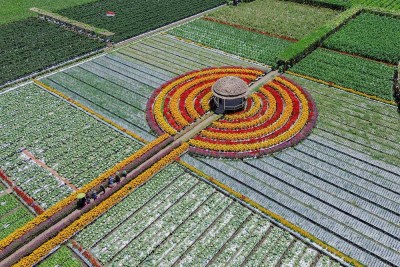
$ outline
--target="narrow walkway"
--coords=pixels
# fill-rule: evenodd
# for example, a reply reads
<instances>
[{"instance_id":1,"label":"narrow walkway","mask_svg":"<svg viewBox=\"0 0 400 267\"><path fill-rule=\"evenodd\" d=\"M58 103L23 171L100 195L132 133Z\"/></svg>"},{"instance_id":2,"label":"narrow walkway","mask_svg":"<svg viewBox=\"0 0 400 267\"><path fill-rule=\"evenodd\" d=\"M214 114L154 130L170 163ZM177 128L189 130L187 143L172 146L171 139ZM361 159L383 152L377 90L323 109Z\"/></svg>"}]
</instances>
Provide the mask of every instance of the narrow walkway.
<instances>
[{"instance_id":1,"label":"narrow walkway","mask_svg":"<svg viewBox=\"0 0 400 267\"><path fill-rule=\"evenodd\" d=\"M45 164L45 163L38 159L30 152L26 149L25 149L21 151L23 152L22 153L29 157L30 159L40 166L48 171L59 180L67 185L74 191L78 190L78 188L74 185L67 179L59 175L56 171Z\"/></svg>"},{"instance_id":2,"label":"narrow walkway","mask_svg":"<svg viewBox=\"0 0 400 267\"><path fill-rule=\"evenodd\" d=\"M254 92L255 92L258 87L262 85L267 83L272 80L277 76L279 75L279 72L275 70L270 72L266 75L254 83L249 87L249 91L248 95L250 95Z\"/></svg>"}]
</instances>

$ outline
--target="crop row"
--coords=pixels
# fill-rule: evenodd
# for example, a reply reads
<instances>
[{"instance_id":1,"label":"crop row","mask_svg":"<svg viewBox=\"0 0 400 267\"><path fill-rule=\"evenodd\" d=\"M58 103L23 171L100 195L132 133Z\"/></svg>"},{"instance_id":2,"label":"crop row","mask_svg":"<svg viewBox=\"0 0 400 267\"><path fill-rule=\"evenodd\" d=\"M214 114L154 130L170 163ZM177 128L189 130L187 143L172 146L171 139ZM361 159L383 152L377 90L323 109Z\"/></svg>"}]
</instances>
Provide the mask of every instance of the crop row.
<instances>
[{"instance_id":1,"label":"crop row","mask_svg":"<svg viewBox=\"0 0 400 267\"><path fill-rule=\"evenodd\" d=\"M399 63L400 57L398 50L400 35L400 19L398 18L369 13L363 13L352 20L339 31L328 38L323 44L324 46L328 48L362 56L395 64Z\"/></svg>"},{"instance_id":2,"label":"crop row","mask_svg":"<svg viewBox=\"0 0 400 267\"><path fill-rule=\"evenodd\" d=\"M194 45L180 41L171 36L165 35L157 35L108 55L90 61L65 71L50 76L42 80L45 83L110 119L127 128L149 141L154 139L145 117L145 106L154 89L179 74L200 68L215 66L237 65L254 66L253 64L237 59Z\"/></svg>"},{"instance_id":3,"label":"crop row","mask_svg":"<svg viewBox=\"0 0 400 267\"><path fill-rule=\"evenodd\" d=\"M38 160L54 170L60 175L78 187L83 186L97 176L138 149L140 144L124 136L62 101L34 86L28 86L2 95L1 99L4 104L1 108L2 116L0 123L4 130L0 133L0 141L2 148L0 152L0 162L1 166L14 182L33 198L46 208L50 206L69 194L72 189L25 154L25 152L29 152Z\"/></svg>"},{"instance_id":4,"label":"crop row","mask_svg":"<svg viewBox=\"0 0 400 267\"><path fill-rule=\"evenodd\" d=\"M327 82L331 82L338 85L356 90L367 94L376 96L388 100L392 100L392 83L391 79L393 74L393 68L382 63L372 61L365 59L342 54L337 52L323 49L317 49L290 69L290 71L304 75L313 77Z\"/></svg>"},{"instance_id":5,"label":"crop row","mask_svg":"<svg viewBox=\"0 0 400 267\"><path fill-rule=\"evenodd\" d=\"M0 229L0 239L4 238L16 229L23 225L34 217L32 213L27 210L22 204L14 195L10 194L6 194L0 197L0 222L1 220Z\"/></svg>"},{"instance_id":6,"label":"crop row","mask_svg":"<svg viewBox=\"0 0 400 267\"><path fill-rule=\"evenodd\" d=\"M58 11L61 15L101 28L103 28L115 33L113 37L113 41L120 41L160 27L181 19L191 16L217 6L224 4L224 0L205 0L201 1L193 0L182 1L176 0L165 1L149 0L145 2L136 0L129 0L122 2L115 0L111 1L98 1ZM105 16L105 12L109 10L116 13L115 17L109 17Z\"/></svg>"},{"instance_id":7,"label":"crop row","mask_svg":"<svg viewBox=\"0 0 400 267\"><path fill-rule=\"evenodd\" d=\"M289 41L278 38L260 34L211 21L202 19L199 19L168 31L170 34L190 40L211 47L230 53L246 58L250 59L269 65L274 65L278 59L278 55L287 47L292 43Z\"/></svg>"},{"instance_id":8,"label":"crop row","mask_svg":"<svg viewBox=\"0 0 400 267\"><path fill-rule=\"evenodd\" d=\"M76 236L76 240L82 244L84 248L90 249L102 264L137 266L143 264L151 266L170 266L176 264L184 266L202 265L219 266L223 264L234 265L246 264L250 266L255 261L261 260L263 264L275 264L279 261L285 263L298 262L305 266L309 266L318 253L314 250L310 249L302 242L294 239L289 233L279 228L272 226L268 221L244 207L200 180L179 165L173 164L157 174L145 185L139 188L84 229ZM295 241L300 249L291 248Z\"/></svg>"},{"instance_id":9,"label":"crop row","mask_svg":"<svg viewBox=\"0 0 400 267\"><path fill-rule=\"evenodd\" d=\"M52 267L56 266L71 267L78 267L82 266L81 262L75 257L74 256L72 251L68 248L64 246L62 246L44 260L37 265L39 267Z\"/></svg>"},{"instance_id":10,"label":"crop row","mask_svg":"<svg viewBox=\"0 0 400 267\"><path fill-rule=\"evenodd\" d=\"M24 20L3 25L0 25L0 30L1 34L0 39L0 62L2 62L0 69L0 85L25 75L42 70L53 65L81 55L102 47L104 44L86 37L40 20L36 18L30 18Z\"/></svg>"}]
</instances>

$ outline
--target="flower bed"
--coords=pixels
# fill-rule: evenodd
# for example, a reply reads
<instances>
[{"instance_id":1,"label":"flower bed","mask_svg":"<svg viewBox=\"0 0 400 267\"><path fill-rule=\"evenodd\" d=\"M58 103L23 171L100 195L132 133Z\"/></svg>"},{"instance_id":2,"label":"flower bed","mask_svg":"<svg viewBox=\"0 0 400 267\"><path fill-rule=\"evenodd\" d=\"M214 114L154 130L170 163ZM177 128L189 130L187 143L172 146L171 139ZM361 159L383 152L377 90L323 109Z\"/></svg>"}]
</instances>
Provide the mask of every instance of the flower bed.
<instances>
[{"instance_id":1,"label":"flower bed","mask_svg":"<svg viewBox=\"0 0 400 267\"><path fill-rule=\"evenodd\" d=\"M259 91L252 94L247 100L247 107L242 111L225 115L189 141L191 153L215 157L235 158L256 157L271 153L296 144L310 133L316 121L317 115L316 107L311 97L304 89L285 78L279 77L262 87ZM210 110L209 102L212 95L211 88L214 82L221 77L232 75L239 77L249 83L262 73L254 69L232 68L213 68L189 73L181 76L165 84L155 91L148 103L148 109L147 118L153 130L160 134L166 132L173 136L193 123Z\"/></svg>"}]
</instances>

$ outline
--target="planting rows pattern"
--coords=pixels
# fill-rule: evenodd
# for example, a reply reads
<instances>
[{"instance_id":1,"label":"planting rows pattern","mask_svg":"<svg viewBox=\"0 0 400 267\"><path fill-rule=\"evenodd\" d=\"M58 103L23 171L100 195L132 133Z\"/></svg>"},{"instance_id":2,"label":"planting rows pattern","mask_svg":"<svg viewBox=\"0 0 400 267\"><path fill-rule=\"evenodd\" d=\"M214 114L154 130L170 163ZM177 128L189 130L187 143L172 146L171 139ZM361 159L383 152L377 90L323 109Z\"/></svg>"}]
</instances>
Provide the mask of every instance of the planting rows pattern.
<instances>
[{"instance_id":1,"label":"planting rows pattern","mask_svg":"<svg viewBox=\"0 0 400 267\"><path fill-rule=\"evenodd\" d=\"M260 34L211 21L202 19L198 19L169 31L170 34L187 39L230 53L257 61L269 65L275 65L279 54L293 42L275 37Z\"/></svg>"},{"instance_id":2,"label":"planting rows pattern","mask_svg":"<svg viewBox=\"0 0 400 267\"><path fill-rule=\"evenodd\" d=\"M122 3L117 0L110 0L108 1L98 1L62 10L58 12L67 17L101 28L106 29L117 34L113 38L114 41L119 41L156 29L160 27L220 5L224 4L224 0L188 0L184 1L176 0L163 1L155 0L148 0L144 3L140 0L126 0ZM115 12L115 17L107 17L105 14L106 10Z\"/></svg>"},{"instance_id":3,"label":"planting rows pattern","mask_svg":"<svg viewBox=\"0 0 400 267\"><path fill-rule=\"evenodd\" d=\"M154 140L154 135L147 123L146 116L146 104L154 89L159 87L166 82L177 76L192 70L218 66L236 66L255 67L256 65L177 40L165 35L157 35L126 47L115 52L70 69L50 76L41 81L45 83L87 106L104 116L139 135L148 141Z\"/></svg>"},{"instance_id":4,"label":"planting rows pattern","mask_svg":"<svg viewBox=\"0 0 400 267\"><path fill-rule=\"evenodd\" d=\"M347 88L354 89L361 92L388 100L392 100L392 89L393 67L387 65L383 63L371 61L363 58L354 57L349 55L344 55L338 52L319 48L306 57L289 70L299 74L313 77L324 81L333 83Z\"/></svg>"},{"instance_id":5,"label":"planting rows pattern","mask_svg":"<svg viewBox=\"0 0 400 267\"><path fill-rule=\"evenodd\" d=\"M233 266L253 266L257 265L270 266L280 263L284 266L291 266L295 265L308 266L316 262L318 266L328 266L329 259L295 238L285 231L273 225L268 221L200 180L178 164L172 164L157 174L145 185L139 188L78 234L76 238L86 249L90 249L102 264L108 264L112 266L171 266L175 264L183 266L219 266L226 264Z\"/></svg>"},{"instance_id":6,"label":"planting rows pattern","mask_svg":"<svg viewBox=\"0 0 400 267\"><path fill-rule=\"evenodd\" d=\"M225 161L184 156L183 159L208 174L304 229L329 244L357 259L368 266L395 266L400 260L400 228L399 224L400 218L399 202L400 196L400 164L399 129L398 118L395 113L395 108L314 83L294 78L298 82L309 89L316 100L319 112L319 119L316 128L309 138L295 147L262 159L251 159L243 161Z\"/></svg>"},{"instance_id":7,"label":"planting rows pattern","mask_svg":"<svg viewBox=\"0 0 400 267\"><path fill-rule=\"evenodd\" d=\"M75 187L81 187L118 162L130 155L140 148L140 144L103 124L66 103L58 99L34 85L28 85L0 96L2 104L0 108L2 115L0 119L0 126L2 130L0 134L0 166L15 183L44 208L47 208L70 194ZM29 156L25 152L32 154L35 158L55 171L60 177L41 166ZM74 186L71 186L61 178L68 180Z\"/></svg>"},{"instance_id":8,"label":"planting rows pattern","mask_svg":"<svg viewBox=\"0 0 400 267\"><path fill-rule=\"evenodd\" d=\"M58 266L67 267L79 267L86 266L79 260L76 257L70 249L64 246L62 246L58 249L39 264L36 266L41 267L54 267Z\"/></svg>"},{"instance_id":9,"label":"planting rows pattern","mask_svg":"<svg viewBox=\"0 0 400 267\"><path fill-rule=\"evenodd\" d=\"M16 229L23 225L34 217L32 213L28 211L26 207L24 207L20 201L12 194L7 194L4 190L4 193L0 192L0 239L4 238L14 231Z\"/></svg>"}]
</instances>

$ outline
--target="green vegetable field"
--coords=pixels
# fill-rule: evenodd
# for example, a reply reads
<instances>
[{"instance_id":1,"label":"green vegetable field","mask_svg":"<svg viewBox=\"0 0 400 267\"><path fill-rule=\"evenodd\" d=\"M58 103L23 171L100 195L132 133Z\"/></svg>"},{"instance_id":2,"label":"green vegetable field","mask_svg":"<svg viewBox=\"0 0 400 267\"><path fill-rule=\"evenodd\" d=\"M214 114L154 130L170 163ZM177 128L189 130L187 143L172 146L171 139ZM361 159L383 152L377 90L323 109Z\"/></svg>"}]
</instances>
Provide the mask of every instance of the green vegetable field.
<instances>
[{"instance_id":1,"label":"green vegetable field","mask_svg":"<svg viewBox=\"0 0 400 267\"><path fill-rule=\"evenodd\" d=\"M20 1L0 0L0 6L2 7L0 10L0 24L10 23L15 21L25 19L36 14L28 10L30 9L28 8L35 7L41 8L47 10L55 11L59 9L70 7L86 3L95 1L97 0L65 0L61 1L47 0L26 0Z\"/></svg>"},{"instance_id":2,"label":"green vegetable field","mask_svg":"<svg viewBox=\"0 0 400 267\"><path fill-rule=\"evenodd\" d=\"M333 35L325 41L324 46L328 48L354 54L362 55L362 56L395 64L399 62L400 56L399 50L400 30L400 19L391 17L368 13L363 13L349 23L337 33Z\"/></svg>"},{"instance_id":3,"label":"green vegetable field","mask_svg":"<svg viewBox=\"0 0 400 267\"><path fill-rule=\"evenodd\" d=\"M206 20L200 19L169 31L170 34L188 39L230 53L247 58L269 65L273 65L277 60L279 54L292 43L286 40L256 33L248 31Z\"/></svg>"},{"instance_id":4,"label":"green vegetable field","mask_svg":"<svg viewBox=\"0 0 400 267\"><path fill-rule=\"evenodd\" d=\"M50 66L67 60L100 48L104 46L104 43L90 39L85 36L68 31L53 24L34 18L24 20L2 25L0 25L0 60L1 64L0 69L0 85L18 78L44 69Z\"/></svg>"},{"instance_id":5,"label":"green vegetable field","mask_svg":"<svg viewBox=\"0 0 400 267\"><path fill-rule=\"evenodd\" d=\"M176 0L163 1L155 0L148 0L144 5L141 0L133 0L121 1L111 0L113 1L100 1L62 10L59 13L67 17L101 28L103 28L115 33L114 41L119 41L157 28L178 20L182 19L225 3L223 0L201 0L203 1L191 0L182 1ZM108 11L112 11L116 13L115 17L108 17L104 15Z\"/></svg>"},{"instance_id":6,"label":"green vegetable field","mask_svg":"<svg viewBox=\"0 0 400 267\"><path fill-rule=\"evenodd\" d=\"M318 49L312 53L289 70L297 73L314 77L328 82L332 82L339 85L350 88L372 95L378 96L388 100L392 100L392 93L391 89L392 83L391 79L393 74L393 68L385 64L346 55L336 52L323 49Z\"/></svg>"}]
</instances>

